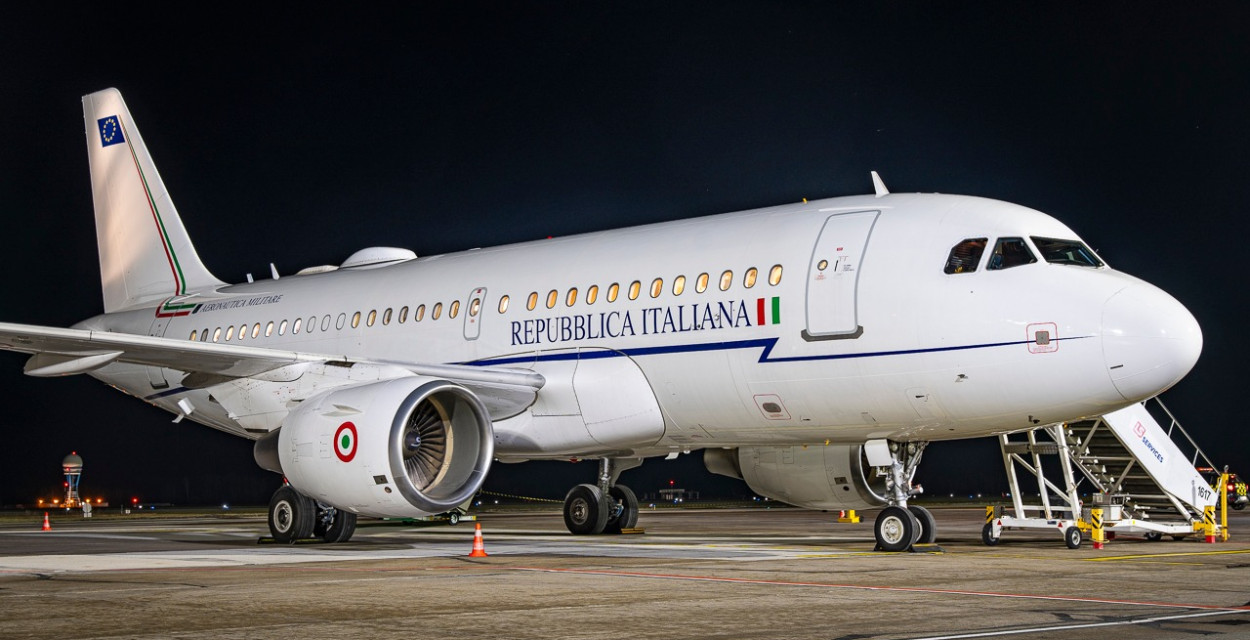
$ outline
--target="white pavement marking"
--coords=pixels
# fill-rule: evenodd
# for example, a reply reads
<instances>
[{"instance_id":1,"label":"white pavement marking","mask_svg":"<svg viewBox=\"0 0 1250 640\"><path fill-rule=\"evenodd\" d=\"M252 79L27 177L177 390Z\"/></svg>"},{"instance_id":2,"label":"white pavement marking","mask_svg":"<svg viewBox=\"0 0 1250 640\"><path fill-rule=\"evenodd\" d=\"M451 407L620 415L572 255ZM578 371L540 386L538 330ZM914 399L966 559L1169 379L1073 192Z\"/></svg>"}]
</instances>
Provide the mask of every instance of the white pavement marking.
<instances>
[{"instance_id":1,"label":"white pavement marking","mask_svg":"<svg viewBox=\"0 0 1250 640\"><path fill-rule=\"evenodd\" d=\"M1005 630L990 631L937 636L928 636L909 639L913 640L959 640L963 639L996 637L1034 633L1065 631L1080 629L1099 628L1133 625L1148 624L1191 618L1227 615L1237 615L1233 611L1207 611L1198 613L1180 614L1118 621L1044 626Z\"/></svg>"}]
</instances>

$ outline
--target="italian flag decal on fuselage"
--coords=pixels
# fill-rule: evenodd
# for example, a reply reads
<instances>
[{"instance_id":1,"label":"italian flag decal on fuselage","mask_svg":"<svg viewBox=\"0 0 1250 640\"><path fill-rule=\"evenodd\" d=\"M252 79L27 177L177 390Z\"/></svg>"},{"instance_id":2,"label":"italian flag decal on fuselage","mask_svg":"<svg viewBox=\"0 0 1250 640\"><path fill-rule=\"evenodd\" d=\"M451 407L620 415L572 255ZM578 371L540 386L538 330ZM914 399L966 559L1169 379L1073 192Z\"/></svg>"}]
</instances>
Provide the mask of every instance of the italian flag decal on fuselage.
<instances>
[{"instance_id":1,"label":"italian flag decal on fuselage","mask_svg":"<svg viewBox=\"0 0 1250 640\"><path fill-rule=\"evenodd\" d=\"M767 298L761 298L757 299L757 326L780 323L780 297L772 297L771 299Z\"/></svg>"}]
</instances>

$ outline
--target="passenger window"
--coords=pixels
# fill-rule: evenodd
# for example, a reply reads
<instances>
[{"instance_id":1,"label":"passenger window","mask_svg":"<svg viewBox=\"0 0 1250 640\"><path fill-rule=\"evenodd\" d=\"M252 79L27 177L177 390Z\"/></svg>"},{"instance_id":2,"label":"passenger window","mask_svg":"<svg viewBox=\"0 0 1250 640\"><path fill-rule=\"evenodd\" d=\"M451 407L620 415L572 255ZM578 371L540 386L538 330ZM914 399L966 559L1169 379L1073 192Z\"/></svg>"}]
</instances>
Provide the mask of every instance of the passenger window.
<instances>
[{"instance_id":1,"label":"passenger window","mask_svg":"<svg viewBox=\"0 0 1250 640\"><path fill-rule=\"evenodd\" d=\"M288 326L288 320L284 319L280 323L278 327L278 336L284 336Z\"/></svg>"},{"instance_id":2,"label":"passenger window","mask_svg":"<svg viewBox=\"0 0 1250 640\"><path fill-rule=\"evenodd\" d=\"M536 307L538 296L537 292L532 292L529 296L527 303L527 310L533 311Z\"/></svg>"},{"instance_id":3,"label":"passenger window","mask_svg":"<svg viewBox=\"0 0 1250 640\"><path fill-rule=\"evenodd\" d=\"M221 328L219 327L214 330L213 339L211 340L215 343L219 342L221 335Z\"/></svg>"},{"instance_id":4,"label":"passenger window","mask_svg":"<svg viewBox=\"0 0 1250 640\"><path fill-rule=\"evenodd\" d=\"M614 283L608 288L607 301L610 303L614 302L618 298L619 292L619 283Z\"/></svg>"},{"instance_id":5,"label":"passenger window","mask_svg":"<svg viewBox=\"0 0 1250 640\"><path fill-rule=\"evenodd\" d=\"M758 275L757 268L751 267L746 272L744 276L744 288L752 288L756 282Z\"/></svg>"},{"instance_id":6,"label":"passenger window","mask_svg":"<svg viewBox=\"0 0 1250 640\"><path fill-rule=\"evenodd\" d=\"M233 339L234 328L231 324L227 329L225 340L229 341Z\"/></svg>"},{"instance_id":7,"label":"passenger window","mask_svg":"<svg viewBox=\"0 0 1250 640\"><path fill-rule=\"evenodd\" d=\"M414 313L414 322L419 322L423 320L425 313L425 305L419 305Z\"/></svg>"},{"instance_id":8,"label":"passenger window","mask_svg":"<svg viewBox=\"0 0 1250 640\"><path fill-rule=\"evenodd\" d=\"M347 320L347 316L345 312L340 312L337 317L336 322L336 329L341 331L344 327ZM353 325L354 326L358 323L360 314L357 311L356 314Z\"/></svg>"},{"instance_id":9,"label":"passenger window","mask_svg":"<svg viewBox=\"0 0 1250 640\"><path fill-rule=\"evenodd\" d=\"M408 315L409 307L405 306L400 310L397 322L400 324L402 324L406 322Z\"/></svg>"},{"instance_id":10,"label":"passenger window","mask_svg":"<svg viewBox=\"0 0 1250 640\"><path fill-rule=\"evenodd\" d=\"M377 318L377 314L376 310L371 310L368 315L366 319L366 326L370 327L374 326Z\"/></svg>"},{"instance_id":11,"label":"passenger window","mask_svg":"<svg viewBox=\"0 0 1250 640\"><path fill-rule=\"evenodd\" d=\"M352 328L358 328L360 323L361 317L361 312L357 311L352 316L351 324Z\"/></svg>"},{"instance_id":12,"label":"passenger window","mask_svg":"<svg viewBox=\"0 0 1250 640\"><path fill-rule=\"evenodd\" d=\"M457 300L452 302L449 309L449 318L456 318L460 307L460 302Z\"/></svg>"},{"instance_id":13,"label":"passenger window","mask_svg":"<svg viewBox=\"0 0 1250 640\"><path fill-rule=\"evenodd\" d=\"M998 239L987 266L987 270L1001 270L1033 263L1037 261L1035 257L1023 239L1017 238L1002 238Z\"/></svg>"},{"instance_id":14,"label":"passenger window","mask_svg":"<svg viewBox=\"0 0 1250 640\"><path fill-rule=\"evenodd\" d=\"M628 292L628 296L629 300L636 300L640 292L641 285L640 281L635 281L631 283Z\"/></svg>"},{"instance_id":15,"label":"passenger window","mask_svg":"<svg viewBox=\"0 0 1250 640\"><path fill-rule=\"evenodd\" d=\"M200 340L202 342L208 342L209 332L208 328L204 328L201 333Z\"/></svg>"},{"instance_id":16,"label":"passenger window","mask_svg":"<svg viewBox=\"0 0 1250 640\"><path fill-rule=\"evenodd\" d=\"M297 318L294 323L292 327L292 334L298 334L302 325L302 318Z\"/></svg>"},{"instance_id":17,"label":"passenger window","mask_svg":"<svg viewBox=\"0 0 1250 640\"><path fill-rule=\"evenodd\" d=\"M656 298L662 293L663 289L663 282L662 278L657 278L652 282L650 293L652 298Z\"/></svg>"},{"instance_id":18,"label":"passenger window","mask_svg":"<svg viewBox=\"0 0 1250 640\"><path fill-rule=\"evenodd\" d=\"M274 323L271 321L269 321L266 326L265 331L265 337L271 337L273 332L274 327Z\"/></svg>"},{"instance_id":19,"label":"passenger window","mask_svg":"<svg viewBox=\"0 0 1250 640\"><path fill-rule=\"evenodd\" d=\"M733 277L733 273L730 269L723 272L721 277L719 286L721 291L727 291L730 287L732 283Z\"/></svg>"},{"instance_id":20,"label":"passenger window","mask_svg":"<svg viewBox=\"0 0 1250 640\"><path fill-rule=\"evenodd\" d=\"M1033 236L1032 240L1046 262L1053 264L1061 264L1088 267L1101 267L1104 263L1083 243L1077 240L1067 240L1037 237Z\"/></svg>"},{"instance_id":21,"label":"passenger window","mask_svg":"<svg viewBox=\"0 0 1250 640\"><path fill-rule=\"evenodd\" d=\"M678 296L682 294L684 290L686 279L684 275L680 275L675 278L673 288L673 295Z\"/></svg>"},{"instance_id":22,"label":"passenger window","mask_svg":"<svg viewBox=\"0 0 1250 640\"><path fill-rule=\"evenodd\" d=\"M698 277L696 281L696 292L701 293L705 292L708 286L710 277L708 273L701 273Z\"/></svg>"},{"instance_id":23,"label":"passenger window","mask_svg":"<svg viewBox=\"0 0 1250 640\"><path fill-rule=\"evenodd\" d=\"M392 317L392 308L387 308L384 312L382 321L384 325L389 325Z\"/></svg>"},{"instance_id":24,"label":"passenger window","mask_svg":"<svg viewBox=\"0 0 1250 640\"><path fill-rule=\"evenodd\" d=\"M259 322L253 325L251 333L251 337L254 339L259 337L260 330L261 326Z\"/></svg>"},{"instance_id":25,"label":"passenger window","mask_svg":"<svg viewBox=\"0 0 1250 640\"><path fill-rule=\"evenodd\" d=\"M552 309L556 304L559 296L558 291L553 289L549 293L547 297L546 306L548 309Z\"/></svg>"},{"instance_id":26,"label":"passenger window","mask_svg":"<svg viewBox=\"0 0 1250 640\"><path fill-rule=\"evenodd\" d=\"M591 285L587 291L586 302L588 305L592 305L596 302L599 289L597 285Z\"/></svg>"},{"instance_id":27,"label":"passenger window","mask_svg":"<svg viewBox=\"0 0 1250 640\"><path fill-rule=\"evenodd\" d=\"M507 310L509 302L509 296L505 295L501 297L499 304L498 311L500 314L504 314Z\"/></svg>"},{"instance_id":28,"label":"passenger window","mask_svg":"<svg viewBox=\"0 0 1250 640\"><path fill-rule=\"evenodd\" d=\"M329 331L331 321L331 317L328 313L322 317L321 330L324 332Z\"/></svg>"},{"instance_id":29,"label":"passenger window","mask_svg":"<svg viewBox=\"0 0 1250 640\"><path fill-rule=\"evenodd\" d=\"M566 298L566 306L571 307L575 304L577 298L578 292L577 288L569 288Z\"/></svg>"},{"instance_id":30,"label":"passenger window","mask_svg":"<svg viewBox=\"0 0 1250 640\"><path fill-rule=\"evenodd\" d=\"M189 339L191 341L197 341L198 334L196 330L192 330Z\"/></svg>"},{"instance_id":31,"label":"passenger window","mask_svg":"<svg viewBox=\"0 0 1250 640\"><path fill-rule=\"evenodd\" d=\"M986 246L988 238L973 238L963 240L952 248L944 269L945 274L969 273L975 271Z\"/></svg>"},{"instance_id":32,"label":"passenger window","mask_svg":"<svg viewBox=\"0 0 1250 640\"><path fill-rule=\"evenodd\" d=\"M476 317L480 311L481 305L481 298L473 298L470 309L470 317Z\"/></svg>"},{"instance_id":33,"label":"passenger window","mask_svg":"<svg viewBox=\"0 0 1250 640\"><path fill-rule=\"evenodd\" d=\"M770 269L769 278L769 282L770 286L776 286L780 283L782 275L782 266L779 264L774 266Z\"/></svg>"},{"instance_id":34,"label":"passenger window","mask_svg":"<svg viewBox=\"0 0 1250 640\"><path fill-rule=\"evenodd\" d=\"M443 305L441 302L435 304L432 309L431 316L431 320L437 320L440 318Z\"/></svg>"}]
</instances>

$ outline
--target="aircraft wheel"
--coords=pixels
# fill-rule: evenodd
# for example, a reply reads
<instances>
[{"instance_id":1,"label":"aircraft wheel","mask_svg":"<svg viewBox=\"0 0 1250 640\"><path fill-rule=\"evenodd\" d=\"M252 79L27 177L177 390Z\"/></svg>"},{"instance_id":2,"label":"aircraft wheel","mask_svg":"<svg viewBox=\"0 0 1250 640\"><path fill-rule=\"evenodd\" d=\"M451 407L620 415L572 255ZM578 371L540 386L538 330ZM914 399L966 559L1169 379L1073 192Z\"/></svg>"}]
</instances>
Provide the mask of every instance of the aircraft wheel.
<instances>
[{"instance_id":1,"label":"aircraft wheel","mask_svg":"<svg viewBox=\"0 0 1250 640\"><path fill-rule=\"evenodd\" d=\"M981 536L983 544L987 546L996 546L1002 538L993 536L993 525L990 523L986 523L982 529Z\"/></svg>"},{"instance_id":2,"label":"aircraft wheel","mask_svg":"<svg viewBox=\"0 0 1250 640\"><path fill-rule=\"evenodd\" d=\"M268 524L271 534L276 541L288 543L312 536L315 524L316 507L312 500L300 494L289 485L283 485L273 495L269 504Z\"/></svg>"},{"instance_id":3,"label":"aircraft wheel","mask_svg":"<svg viewBox=\"0 0 1250 640\"><path fill-rule=\"evenodd\" d=\"M322 535L323 540L328 543L340 543L349 541L353 535L356 528L357 520L356 514L341 510L336 510L332 520L326 530Z\"/></svg>"},{"instance_id":4,"label":"aircraft wheel","mask_svg":"<svg viewBox=\"0 0 1250 640\"><path fill-rule=\"evenodd\" d=\"M612 512L616 512L616 507L620 506L620 513L614 517L610 514L609 520L604 529L604 533L611 534L619 534L624 529L630 529L636 526L639 511L638 502L634 492L626 486L617 484L609 489L609 508Z\"/></svg>"},{"instance_id":5,"label":"aircraft wheel","mask_svg":"<svg viewBox=\"0 0 1250 640\"><path fill-rule=\"evenodd\" d=\"M1236 502L1231 506L1235 510L1240 511L1244 509L1246 505L1246 503L1240 502Z\"/></svg>"},{"instance_id":6,"label":"aircraft wheel","mask_svg":"<svg viewBox=\"0 0 1250 640\"><path fill-rule=\"evenodd\" d=\"M916 538L918 524L915 517L909 510L896 506L888 506L879 513L874 526L874 532L878 547L882 550L892 552L904 551L911 547Z\"/></svg>"},{"instance_id":7,"label":"aircraft wheel","mask_svg":"<svg viewBox=\"0 0 1250 640\"><path fill-rule=\"evenodd\" d=\"M1162 539L1163 534L1159 532L1147 532L1144 536L1145 540L1153 542L1158 541Z\"/></svg>"},{"instance_id":8,"label":"aircraft wheel","mask_svg":"<svg viewBox=\"0 0 1250 640\"><path fill-rule=\"evenodd\" d=\"M457 511L452 511L448 516L448 523L453 526L459 524L460 520L460 515Z\"/></svg>"},{"instance_id":9,"label":"aircraft wheel","mask_svg":"<svg viewBox=\"0 0 1250 640\"><path fill-rule=\"evenodd\" d=\"M1081 534L1080 529L1074 526L1069 526L1064 533L1065 545L1070 549L1078 549L1081 544Z\"/></svg>"},{"instance_id":10,"label":"aircraft wheel","mask_svg":"<svg viewBox=\"0 0 1250 640\"><path fill-rule=\"evenodd\" d=\"M603 534L609 516L609 509L602 493L597 486L588 484L581 484L576 486L566 495L563 512L565 524L569 531L576 535Z\"/></svg>"},{"instance_id":11,"label":"aircraft wheel","mask_svg":"<svg viewBox=\"0 0 1250 640\"><path fill-rule=\"evenodd\" d=\"M909 505L908 509L916 519L918 524L917 537L914 543L925 544L933 544L936 540L936 522L931 512L922 506Z\"/></svg>"}]
</instances>

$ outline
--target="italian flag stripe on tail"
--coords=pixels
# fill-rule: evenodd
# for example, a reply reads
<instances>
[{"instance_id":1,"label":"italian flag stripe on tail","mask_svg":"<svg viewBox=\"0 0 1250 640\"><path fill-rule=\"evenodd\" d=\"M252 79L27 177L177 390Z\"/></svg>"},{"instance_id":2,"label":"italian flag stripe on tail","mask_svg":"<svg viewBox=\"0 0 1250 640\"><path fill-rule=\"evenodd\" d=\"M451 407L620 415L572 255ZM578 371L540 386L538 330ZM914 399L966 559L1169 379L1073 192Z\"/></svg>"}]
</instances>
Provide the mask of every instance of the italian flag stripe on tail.
<instances>
[{"instance_id":1,"label":"italian flag stripe on tail","mask_svg":"<svg viewBox=\"0 0 1250 640\"><path fill-rule=\"evenodd\" d=\"M779 324L780 320L780 297L772 297L769 305L769 298L761 298L757 299L757 326L769 324Z\"/></svg>"}]
</instances>

